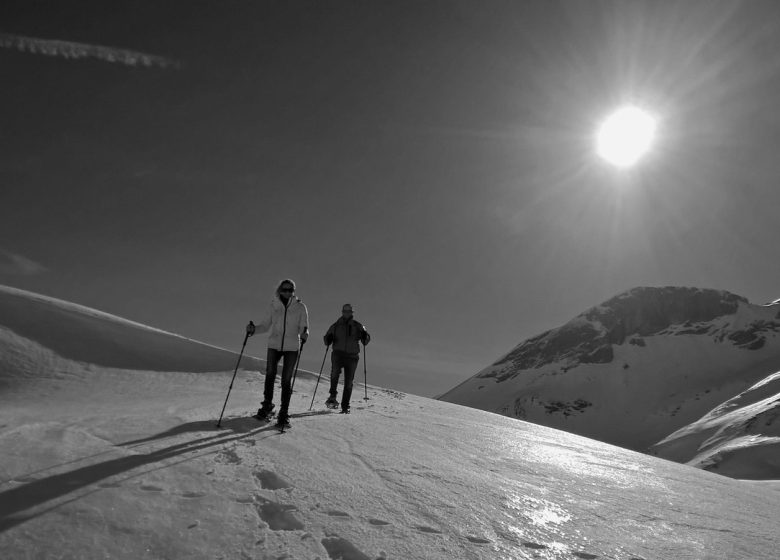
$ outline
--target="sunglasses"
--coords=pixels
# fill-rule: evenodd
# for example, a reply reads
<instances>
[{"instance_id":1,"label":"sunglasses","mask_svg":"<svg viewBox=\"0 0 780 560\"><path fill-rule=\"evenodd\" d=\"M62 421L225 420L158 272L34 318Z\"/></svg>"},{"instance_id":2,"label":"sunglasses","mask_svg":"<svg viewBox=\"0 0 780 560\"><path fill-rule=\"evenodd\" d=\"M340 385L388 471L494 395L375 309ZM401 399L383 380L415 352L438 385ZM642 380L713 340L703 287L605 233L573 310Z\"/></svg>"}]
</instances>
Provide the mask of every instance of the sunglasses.
<instances>
[{"instance_id":1,"label":"sunglasses","mask_svg":"<svg viewBox=\"0 0 780 560\"><path fill-rule=\"evenodd\" d=\"M286 287L284 287L279 290L281 294L282 293L286 293L284 292L291 293L295 291L293 288Z\"/></svg>"}]
</instances>

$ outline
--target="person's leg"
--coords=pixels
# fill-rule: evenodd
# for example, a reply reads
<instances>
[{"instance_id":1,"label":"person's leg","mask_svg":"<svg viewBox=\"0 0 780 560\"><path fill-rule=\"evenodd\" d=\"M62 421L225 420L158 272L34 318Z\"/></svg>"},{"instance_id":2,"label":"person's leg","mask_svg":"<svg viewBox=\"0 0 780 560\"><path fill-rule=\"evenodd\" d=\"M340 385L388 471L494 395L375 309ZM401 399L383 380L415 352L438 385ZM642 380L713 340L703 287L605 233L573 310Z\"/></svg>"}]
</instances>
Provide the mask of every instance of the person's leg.
<instances>
[{"instance_id":1,"label":"person's leg","mask_svg":"<svg viewBox=\"0 0 780 560\"><path fill-rule=\"evenodd\" d=\"M266 362L267 360L264 388L264 399L261 405L263 409L269 410L273 405L273 395L274 385L276 377L278 364L282 353L274 349L268 348Z\"/></svg>"},{"instance_id":2,"label":"person's leg","mask_svg":"<svg viewBox=\"0 0 780 560\"><path fill-rule=\"evenodd\" d=\"M338 393L338 384L341 370L343 366L340 354L333 352L331 355L331 367L329 401L336 402Z\"/></svg>"},{"instance_id":3,"label":"person's leg","mask_svg":"<svg viewBox=\"0 0 780 560\"><path fill-rule=\"evenodd\" d=\"M297 360L298 352L294 351L285 351L283 354L282 377L281 381L282 387L281 407L279 413L279 417L280 421L287 419L288 415L289 402L292 394L292 379L294 372L295 365Z\"/></svg>"},{"instance_id":4,"label":"person's leg","mask_svg":"<svg viewBox=\"0 0 780 560\"><path fill-rule=\"evenodd\" d=\"M342 410L349 410L354 378L358 363L359 357L350 357L344 359L344 386L341 403Z\"/></svg>"}]
</instances>

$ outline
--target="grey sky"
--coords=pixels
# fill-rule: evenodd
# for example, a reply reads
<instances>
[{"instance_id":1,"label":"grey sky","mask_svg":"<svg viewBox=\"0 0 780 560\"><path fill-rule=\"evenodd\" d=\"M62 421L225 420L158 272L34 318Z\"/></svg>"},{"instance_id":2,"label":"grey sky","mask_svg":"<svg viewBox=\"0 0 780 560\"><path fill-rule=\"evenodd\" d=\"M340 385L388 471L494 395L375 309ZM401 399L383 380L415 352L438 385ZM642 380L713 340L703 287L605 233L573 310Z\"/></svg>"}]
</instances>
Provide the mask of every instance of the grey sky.
<instances>
[{"instance_id":1,"label":"grey sky","mask_svg":"<svg viewBox=\"0 0 780 560\"><path fill-rule=\"evenodd\" d=\"M70 60L0 49L3 86L0 90L0 247L40 267L38 274L20 275L0 266L0 283L46 293L235 350L239 349L246 320L258 318L279 278L293 277L310 312L316 342L348 300L373 334L368 357L370 381L425 394L443 392L526 338L557 325L618 292L640 285L684 285L728 289L759 303L778 298L778 188L780 9L774 2L286 2L115 3L2 3L0 33L114 47L180 61L180 68L130 67L94 59ZM642 166L626 174L595 159L592 136L600 118L624 100L641 103L661 117L657 148ZM318 343L307 346L302 364L318 370L325 348ZM265 340L256 339L249 351L262 356Z\"/></svg>"}]
</instances>

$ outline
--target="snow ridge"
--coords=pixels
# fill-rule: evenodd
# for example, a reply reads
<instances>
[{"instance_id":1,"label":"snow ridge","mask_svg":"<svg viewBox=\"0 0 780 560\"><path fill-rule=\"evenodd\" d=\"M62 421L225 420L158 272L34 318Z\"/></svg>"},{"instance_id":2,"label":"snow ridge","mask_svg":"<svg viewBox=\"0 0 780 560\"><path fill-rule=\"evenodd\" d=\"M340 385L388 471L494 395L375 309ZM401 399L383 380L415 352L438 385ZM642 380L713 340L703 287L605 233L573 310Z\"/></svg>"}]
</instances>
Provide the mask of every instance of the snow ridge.
<instances>
[{"instance_id":1,"label":"snow ridge","mask_svg":"<svg viewBox=\"0 0 780 560\"><path fill-rule=\"evenodd\" d=\"M20 336L51 350L66 359L109 367L138 370L206 372L233 370L237 360L236 353L80 305L6 286L0 286L0 325ZM261 367L258 359L247 356L245 366L257 368Z\"/></svg>"}]
</instances>

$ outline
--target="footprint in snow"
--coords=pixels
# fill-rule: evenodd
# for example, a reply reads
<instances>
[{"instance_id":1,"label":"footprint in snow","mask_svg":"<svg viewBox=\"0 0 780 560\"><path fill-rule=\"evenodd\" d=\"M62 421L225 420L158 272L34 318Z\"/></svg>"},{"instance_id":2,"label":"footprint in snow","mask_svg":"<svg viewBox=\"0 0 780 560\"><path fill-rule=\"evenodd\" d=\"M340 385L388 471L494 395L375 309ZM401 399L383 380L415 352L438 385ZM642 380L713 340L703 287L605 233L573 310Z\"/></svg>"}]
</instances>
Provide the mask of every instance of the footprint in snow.
<instances>
[{"instance_id":1,"label":"footprint in snow","mask_svg":"<svg viewBox=\"0 0 780 560\"><path fill-rule=\"evenodd\" d=\"M597 558L600 556L592 554L583 552L576 552L572 554L578 558L580 558L586 560L592 560Z\"/></svg>"},{"instance_id":2,"label":"footprint in snow","mask_svg":"<svg viewBox=\"0 0 780 560\"><path fill-rule=\"evenodd\" d=\"M260 482L261 488L272 490L286 489L293 488L291 484L272 471L267 470L263 470L258 472L253 473L256 479Z\"/></svg>"},{"instance_id":3,"label":"footprint in snow","mask_svg":"<svg viewBox=\"0 0 780 560\"><path fill-rule=\"evenodd\" d=\"M102 482L104 483L99 483L98 486L100 488L117 488L121 487L121 483L117 482Z\"/></svg>"},{"instance_id":4,"label":"footprint in snow","mask_svg":"<svg viewBox=\"0 0 780 560\"><path fill-rule=\"evenodd\" d=\"M442 532L434 528L426 526L415 526L414 528L421 532L431 534L442 534Z\"/></svg>"},{"instance_id":5,"label":"footprint in snow","mask_svg":"<svg viewBox=\"0 0 780 560\"><path fill-rule=\"evenodd\" d=\"M142 491L158 493L164 491L164 489L160 487L153 485L149 484L145 484L140 486L140 488Z\"/></svg>"},{"instance_id":6,"label":"footprint in snow","mask_svg":"<svg viewBox=\"0 0 780 560\"><path fill-rule=\"evenodd\" d=\"M321 543L328 553L329 560L372 560L370 557L358 549L350 542L337 536L322 538Z\"/></svg>"},{"instance_id":7,"label":"footprint in snow","mask_svg":"<svg viewBox=\"0 0 780 560\"><path fill-rule=\"evenodd\" d=\"M390 525L390 523L379 519L372 518L368 520L369 524L376 526L385 526Z\"/></svg>"},{"instance_id":8,"label":"footprint in snow","mask_svg":"<svg viewBox=\"0 0 780 560\"><path fill-rule=\"evenodd\" d=\"M348 518L349 514L345 512L337 510L330 510L325 513L328 515L334 517Z\"/></svg>"},{"instance_id":9,"label":"footprint in snow","mask_svg":"<svg viewBox=\"0 0 780 560\"><path fill-rule=\"evenodd\" d=\"M548 548L547 545L530 542L527 541L522 543L522 545L528 548L539 550Z\"/></svg>"},{"instance_id":10,"label":"footprint in snow","mask_svg":"<svg viewBox=\"0 0 780 560\"><path fill-rule=\"evenodd\" d=\"M193 499L200 498L206 496L206 492L186 492L180 495L184 498L191 499Z\"/></svg>"},{"instance_id":11,"label":"footprint in snow","mask_svg":"<svg viewBox=\"0 0 780 560\"><path fill-rule=\"evenodd\" d=\"M471 536L466 536L466 539L470 542L476 544L490 544L491 542L490 540L479 537Z\"/></svg>"},{"instance_id":12,"label":"footprint in snow","mask_svg":"<svg viewBox=\"0 0 780 560\"><path fill-rule=\"evenodd\" d=\"M293 513L298 510L295 506L275 503L276 502L267 501L257 505L256 508L260 517L269 527L272 531L290 531L303 529L304 525Z\"/></svg>"},{"instance_id":13,"label":"footprint in snow","mask_svg":"<svg viewBox=\"0 0 780 560\"><path fill-rule=\"evenodd\" d=\"M237 454L234 449L226 449L221 451L216 455L215 460L217 462L225 464L233 464L237 465L242 463L241 458Z\"/></svg>"}]
</instances>

